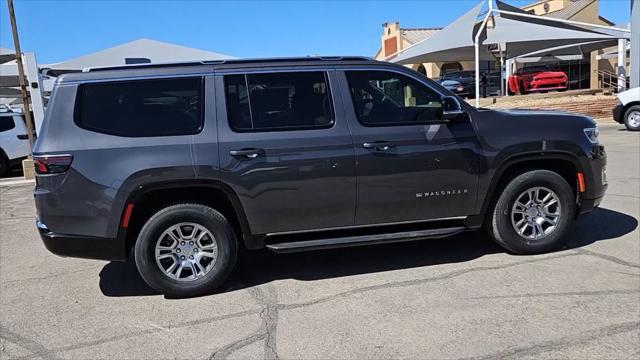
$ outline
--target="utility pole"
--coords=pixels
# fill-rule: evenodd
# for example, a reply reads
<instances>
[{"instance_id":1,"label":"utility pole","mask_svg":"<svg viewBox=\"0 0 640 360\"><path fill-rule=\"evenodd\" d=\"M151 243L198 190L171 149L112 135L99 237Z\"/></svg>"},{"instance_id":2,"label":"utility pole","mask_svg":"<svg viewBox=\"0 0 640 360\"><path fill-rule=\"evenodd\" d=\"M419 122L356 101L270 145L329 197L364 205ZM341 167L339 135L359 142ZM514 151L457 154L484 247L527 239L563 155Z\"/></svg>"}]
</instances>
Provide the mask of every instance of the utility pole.
<instances>
[{"instance_id":1,"label":"utility pole","mask_svg":"<svg viewBox=\"0 0 640 360\"><path fill-rule=\"evenodd\" d=\"M32 159L32 151L34 143L33 124L30 111L29 98L26 85L27 85L25 77L21 51L20 46L17 27L15 17L13 2L13 0L7 0L10 21L12 29L14 44L16 55L16 60L18 68L19 81L23 103L23 111L28 133L30 160ZM25 177L27 175L25 171Z\"/></svg>"},{"instance_id":2,"label":"utility pole","mask_svg":"<svg viewBox=\"0 0 640 360\"><path fill-rule=\"evenodd\" d=\"M630 69L631 81L630 88L632 88L640 86L640 0L631 0L631 40Z\"/></svg>"}]
</instances>

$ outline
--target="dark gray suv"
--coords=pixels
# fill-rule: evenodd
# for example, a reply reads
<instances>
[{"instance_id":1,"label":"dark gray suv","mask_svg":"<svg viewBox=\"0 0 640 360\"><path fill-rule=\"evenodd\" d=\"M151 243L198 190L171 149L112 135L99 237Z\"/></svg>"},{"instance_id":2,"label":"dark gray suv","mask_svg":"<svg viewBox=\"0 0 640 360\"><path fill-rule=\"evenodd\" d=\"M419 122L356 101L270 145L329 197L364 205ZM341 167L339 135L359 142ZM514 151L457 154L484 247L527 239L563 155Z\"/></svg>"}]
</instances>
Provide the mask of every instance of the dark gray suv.
<instances>
[{"instance_id":1,"label":"dark gray suv","mask_svg":"<svg viewBox=\"0 0 640 360\"><path fill-rule=\"evenodd\" d=\"M485 226L492 238L511 252L527 254L550 251L560 244L577 215L591 211L601 201L606 188L604 148L599 144L596 124L587 117L567 113L474 109L438 84L404 67L360 57L244 60L105 68L61 76L56 84L35 149L37 226L46 247L53 253L64 256L125 261L131 253L143 278L155 289L174 296L190 296L205 293L221 285L232 270L240 248L288 252L444 237Z\"/></svg>"}]
</instances>

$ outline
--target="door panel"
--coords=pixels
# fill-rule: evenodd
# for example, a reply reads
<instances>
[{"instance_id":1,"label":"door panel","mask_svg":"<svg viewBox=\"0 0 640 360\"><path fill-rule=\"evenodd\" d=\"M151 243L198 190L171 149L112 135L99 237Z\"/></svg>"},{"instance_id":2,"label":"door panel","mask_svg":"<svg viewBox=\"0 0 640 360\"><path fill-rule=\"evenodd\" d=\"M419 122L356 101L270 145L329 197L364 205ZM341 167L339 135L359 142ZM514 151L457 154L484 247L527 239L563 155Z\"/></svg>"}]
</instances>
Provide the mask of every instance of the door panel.
<instances>
[{"instance_id":1,"label":"door panel","mask_svg":"<svg viewBox=\"0 0 640 360\"><path fill-rule=\"evenodd\" d=\"M372 74L371 78L380 87L362 92L362 87L366 87L365 71L358 71L359 75L348 78L343 71L339 73L341 84L354 101L349 101L348 96L344 102L354 143L358 189L358 201L356 213L356 225L437 219L469 215L473 213L477 193L478 144L475 129L468 116L445 124L431 121L440 116L434 95L441 96L420 82L397 73L385 74ZM383 90L386 94L368 94ZM404 107L399 113L393 106ZM401 80L400 84L394 83L393 78ZM425 94L420 94L423 90L417 87L425 87ZM389 96L394 102L381 98Z\"/></svg>"},{"instance_id":2,"label":"door panel","mask_svg":"<svg viewBox=\"0 0 640 360\"><path fill-rule=\"evenodd\" d=\"M219 152L222 180L236 192L242 205L253 234L259 234L306 230L354 225L356 194L354 152L351 138L340 99L333 95L332 104L322 99L323 108L315 106L323 93L334 87L336 81L334 72L328 72L328 84L316 83L312 92L297 86L292 90L288 81L279 81L278 76L254 74L249 75L244 82L242 78L227 78L229 92L225 93L225 80L223 75L216 76L216 90L218 105ZM324 117L309 113L313 108L318 113L325 112L330 105L334 123L330 125ZM229 117L224 107L225 102L240 109ZM260 131L251 130L261 126L267 128L272 125L276 127ZM292 124L298 130L287 130L287 124ZM229 122L231 117L234 124L235 132ZM267 101L259 96L268 95ZM247 112L251 113L251 118L247 118Z\"/></svg>"}]
</instances>

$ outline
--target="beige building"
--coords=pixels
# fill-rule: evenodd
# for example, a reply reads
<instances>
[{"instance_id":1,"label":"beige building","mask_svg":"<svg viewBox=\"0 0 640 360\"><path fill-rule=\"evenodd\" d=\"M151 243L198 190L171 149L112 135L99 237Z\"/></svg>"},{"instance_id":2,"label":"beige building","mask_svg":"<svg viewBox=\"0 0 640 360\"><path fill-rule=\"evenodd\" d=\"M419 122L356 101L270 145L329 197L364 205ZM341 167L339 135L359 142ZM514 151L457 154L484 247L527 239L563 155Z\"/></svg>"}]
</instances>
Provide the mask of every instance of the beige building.
<instances>
[{"instance_id":1,"label":"beige building","mask_svg":"<svg viewBox=\"0 0 640 360\"><path fill-rule=\"evenodd\" d=\"M610 26L615 24L599 15L599 0L542 0L523 7L521 9L536 15ZM558 61L551 63L567 73L570 79L570 88L599 88L598 70L614 73L617 65L617 59L609 59L597 60L595 56L617 48L616 47L592 52L589 56L579 60ZM437 32L440 28L401 28L399 22L383 23L383 33L380 40L381 46L374 58L378 60L383 60L423 40L427 39ZM456 70L474 70L474 61L451 61L453 62L412 64L407 66L432 78L437 78L444 72ZM499 71L499 62L486 62L481 62L481 71ZM515 63L516 68L532 64Z\"/></svg>"}]
</instances>

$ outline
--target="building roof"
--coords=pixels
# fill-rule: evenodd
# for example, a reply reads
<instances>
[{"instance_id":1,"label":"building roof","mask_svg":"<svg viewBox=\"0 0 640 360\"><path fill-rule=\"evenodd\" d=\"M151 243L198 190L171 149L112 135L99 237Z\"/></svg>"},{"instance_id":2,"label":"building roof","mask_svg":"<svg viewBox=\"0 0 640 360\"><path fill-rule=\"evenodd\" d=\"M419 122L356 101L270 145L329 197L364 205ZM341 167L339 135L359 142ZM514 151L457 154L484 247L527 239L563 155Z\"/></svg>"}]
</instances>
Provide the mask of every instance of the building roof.
<instances>
[{"instance_id":1,"label":"building roof","mask_svg":"<svg viewBox=\"0 0 640 360\"><path fill-rule=\"evenodd\" d=\"M437 32L443 28L401 28L400 33L403 38L411 44L414 44L421 41L429 38L433 36Z\"/></svg>"},{"instance_id":2,"label":"building roof","mask_svg":"<svg viewBox=\"0 0 640 360\"><path fill-rule=\"evenodd\" d=\"M565 19L567 20L574 16L592 3L597 0L572 0L568 5L561 9L547 14L541 14L544 16L561 19Z\"/></svg>"},{"instance_id":3,"label":"building roof","mask_svg":"<svg viewBox=\"0 0 640 360\"><path fill-rule=\"evenodd\" d=\"M70 70L79 71L85 68L95 67L116 66L128 64L126 59L134 59L139 61L155 63L180 62L202 60L215 60L230 59L234 57L224 54L196 49L174 44L147 39L140 39L130 42L58 63L46 65L42 65L43 68L49 68L53 70Z\"/></svg>"}]
</instances>

